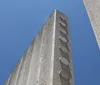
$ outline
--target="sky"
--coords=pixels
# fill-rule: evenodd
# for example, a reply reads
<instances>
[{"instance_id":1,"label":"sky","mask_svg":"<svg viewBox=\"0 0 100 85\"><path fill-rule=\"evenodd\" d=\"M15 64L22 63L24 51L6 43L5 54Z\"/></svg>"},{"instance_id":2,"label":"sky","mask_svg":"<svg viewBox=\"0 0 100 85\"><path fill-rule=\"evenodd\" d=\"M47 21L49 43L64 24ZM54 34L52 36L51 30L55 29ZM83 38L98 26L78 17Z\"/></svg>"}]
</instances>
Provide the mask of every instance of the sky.
<instances>
[{"instance_id":1,"label":"sky","mask_svg":"<svg viewBox=\"0 0 100 85\"><path fill-rule=\"evenodd\" d=\"M5 81L8 77L9 75L15 67L15 66L23 55L25 51L30 44L41 28L47 19L49 15L53 12L54 9L57 9L67 15L69 19L70 30L70 34L72 51L73 68L74 72L74 79L75 85L100 85L100 51L98 47L97 42L94 35L87 13L82 0L0 0L0 85L3 85Z\"/></svg>"}]
</instances>

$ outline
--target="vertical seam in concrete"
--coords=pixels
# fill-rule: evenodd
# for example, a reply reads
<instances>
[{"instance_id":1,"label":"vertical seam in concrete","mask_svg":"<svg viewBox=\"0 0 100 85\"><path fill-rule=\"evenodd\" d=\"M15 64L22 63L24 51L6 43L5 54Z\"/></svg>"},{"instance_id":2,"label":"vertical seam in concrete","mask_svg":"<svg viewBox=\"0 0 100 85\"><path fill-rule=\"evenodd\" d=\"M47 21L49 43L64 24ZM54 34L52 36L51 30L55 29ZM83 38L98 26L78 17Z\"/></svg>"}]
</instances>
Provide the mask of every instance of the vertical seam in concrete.
<instances>
[{"instance_id":1,"label":"vertical seam in concrete","mask_svg":"<svg viewBox=\"0 0 100 85\"><path fill-rule=\"evenodd\" d=\"M29 71L27 79L26 85L28 85L28 80L29 80L31 67L32 61L32 54L29 56L31 56L30 60ZM31 49L33 53L34 49L35 48ZM30 44L30 46L31 46L31 45Z\"/></svg>"},{"instance_id":2,"label":"vertical seam in concrete","mask_svg":"<svg viewBox=\"0 0 100 85\"><path fill-rule=\"evenodd\" d=\"M37 77L39 82L40 69L41 69L41 64L40 64L42 59L41 56L42 47L42 43L43 39L42 41L43 37L42 36L41 42L41 46L39 54L40 54L39 64L37 76L36 79ZM33 56L32 54L31 58L32 57L30 61L30 65L29 72L26 85L30 84L29 83L29 78L31 74L31 72L30 74L32 62L33 58L32 60ZM33 54L34 51L34 47L32 52ZM38 85L40 83L35 84ZM34 44L35 44L35 43L34 42Z\"/></svg>"},{"instance_id":3,"label":"vertical seam in concrete","mask_svg":"<svg viewBox=\"0 0 100 85\"><path fill-rule=\"evenodd\" d=\"M18 85L19 77L20 77L20 73L22 69L21 70L23 63L23 57L24 57L23 55L20 61L19 73L17 79L16 85Z\"/></svg>"},{"instance_id":4,"label":"vertical seam in concrete","mask_svg":"<svg viewBox=\"0 0 100 85\"><path fill-rule=\"evenodd\" d=\"M6 84L3 85L9 85L11 78L12 73L11 73L8 79Z\"/></svg>"},{"instance_id":5,"label":"vertical seam in concrete","mask_svg":"<svg viewBox=\"0 0 100 85\"><path fill-rule=\"evenodd\" d=\"M43 47L41 42L41 45L40 56L39 64L37 77L37 81L39 81L40 71L41 71L41 67L42 55L41 57L42 51L42 47ZM36 84L39 85L39 82Z\"/></svg>"},{"instance_id":6,"label":"vertical seam in concrete","mask_svg":"<svg viewBox=\"0 0 100 85\"><path fill-rule=\"evenodd\" d=\"M19 76L20 68L21 68L22 58L19 63L19 65L17 69L18 69L17 75L16 76L16 80L14 85L17 85L17 81Z\"/></svg>"},{"instance_id":7,"label":"vertical seam in concrete","mask_svg":"<svg viewBox=\"0 0 100 85\"><path fill-rule=\"evenodd\" d=\"M41 69L41 67L42 55L43 43L44 33L43 34L41 38L41 43L39 55L41 55L38 57L40 57L39 61L39 65L37 74L37 78L36 76L38 83L35 85L39 85L39 80ZM44 30L42 31L44 32Z\"/></svg>"},{"instance_id":8,"label":"vertical seam in concrete","mask_svg":"<svg viewBox=\"0 0 100 85\"><path fill-rule=\"evenodd\" d=\"M54 12L54 19L53 32L53 37L52 46L52 50L51 63L51 85L53 85L53 76L54 64L54 55L55 51L54 53L55 47L55 35L56 23L56 9Z\"/></svg>"}]
</instances>

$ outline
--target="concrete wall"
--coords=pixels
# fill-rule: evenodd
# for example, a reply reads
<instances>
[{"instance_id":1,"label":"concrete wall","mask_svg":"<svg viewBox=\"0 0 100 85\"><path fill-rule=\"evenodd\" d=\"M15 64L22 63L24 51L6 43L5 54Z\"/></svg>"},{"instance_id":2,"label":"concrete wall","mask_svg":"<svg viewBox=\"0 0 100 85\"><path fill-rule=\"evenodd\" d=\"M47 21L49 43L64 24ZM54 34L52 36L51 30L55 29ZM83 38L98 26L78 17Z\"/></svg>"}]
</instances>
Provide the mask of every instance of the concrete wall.
<instances>
[{"instance_id":1,"label":"concrete wall","mask_svg":"<svg viewBox=\"0 0 100 85\"><path fill-rule=\"evenodd\" d=\"M72 62L72 54L70 44L70 38L68 22L68 17L61 13L62 12L57 11L56 14L56 24L55 29L56 27L55 32L55 44L54 48L55 46L54 55L54 63L53 78L53 85L74 85L73 72L72 67L73 69Z\"/></svg>"},{"instance_id":2,"label":"concrete wall","mask_svg":"<svg viewBox=\"0 0 100 85\"><path fill-rule=\"evenodd\" d=\"M47 21L44 25L43 27L36 37L32 42L28 49L27 50L25 54L22 58L19 63L9 77L5 84L6 85L74 85L73 78L72 62L71 51L70 45L70 41L67 17L59 11L55 10L51 15Z\"/></svg>"},{"instance_id":3,"label":"concrete wall","mask_svg":"<svg viewBox=\"0 0 100 85\"><path fill-rule=\"evenodd\" d=\"M100 49L100 0L83 0L84 3L88 14L89 15L89 19L90 19L95 35Z\"/></svg>"}]
</instances>

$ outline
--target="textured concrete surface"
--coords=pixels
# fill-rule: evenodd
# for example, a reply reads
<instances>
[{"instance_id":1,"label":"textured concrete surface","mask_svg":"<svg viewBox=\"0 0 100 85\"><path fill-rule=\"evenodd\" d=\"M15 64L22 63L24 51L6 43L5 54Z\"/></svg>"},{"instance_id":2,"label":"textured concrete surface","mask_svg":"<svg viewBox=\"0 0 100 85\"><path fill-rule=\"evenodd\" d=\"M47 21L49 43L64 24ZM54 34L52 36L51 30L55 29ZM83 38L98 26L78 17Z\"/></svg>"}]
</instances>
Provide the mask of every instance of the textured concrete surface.
<instances>
[{"instance_id":1,"label":"textured concrete surface","mask_svg":"<svg viewBox=\"0 0 100 85\"><path fill-rule=\"evenodd\" d=\"M36 37L32 42L31 44L27 50L25 54L22 58L19 63L14 70L10 75L8 79L5 84L6 85L74 85L73 76L73 72L72 67L73 69L72 62L71 52L70 43L68 21L68 20L67 16L66 16L60 12L56 10L51 14L51 15L47 21L44 25L43 27Z\"/></svg>"},{"instance_id":2,"label":"textured concrete surface","mask_svg":"<svg viewBox=\"0 0 100 85\"><path fill-rule=\"evenodd\" d=\"M83 0L84 3L88 14L89 15L89 19L90 19L95 35L100 49L100 0Z\"/></svg>"}]
</instances>

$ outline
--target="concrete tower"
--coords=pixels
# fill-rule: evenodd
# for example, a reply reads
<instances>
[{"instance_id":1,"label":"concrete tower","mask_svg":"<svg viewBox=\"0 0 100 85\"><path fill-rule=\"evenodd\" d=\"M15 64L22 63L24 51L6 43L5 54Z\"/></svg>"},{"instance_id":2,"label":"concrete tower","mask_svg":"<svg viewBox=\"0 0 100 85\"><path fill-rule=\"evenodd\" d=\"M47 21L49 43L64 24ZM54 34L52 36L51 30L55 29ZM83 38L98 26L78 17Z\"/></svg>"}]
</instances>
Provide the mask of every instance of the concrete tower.
<instances>
[{"instance_id":1,"label":"concrete tower","mask_svg":"<svg viewBox=\"0 0 100 85\"><path fill-rule=\"evenodd\" d=\"M96 36L97 42L99 46L100 49L100 0L83 0L84 3L88 14L89 16L90 21L92 25L95 36Z\"/></svg>"},{"instance_id":2,"label":"concrete tower","mask_svg":"<svg viewBox=\"0 0 100 85\"><path fill-rule=\"evenodd\" d=\"M73 80L73 79L72 60L70 42L69 33L68 20L67 16L66 16L62 13L56 10L51 14L51 15L47 21L44 25L43 27L36 37L32 42L28 49L27 50L25 54L22 58L19 63L14 70L10 75L8 79L5 84L6 85L74 85Z\"/></svg>"}]
</instances>

